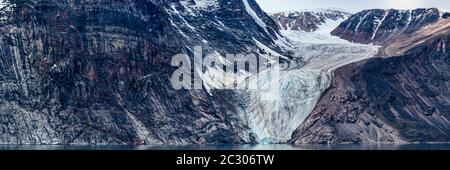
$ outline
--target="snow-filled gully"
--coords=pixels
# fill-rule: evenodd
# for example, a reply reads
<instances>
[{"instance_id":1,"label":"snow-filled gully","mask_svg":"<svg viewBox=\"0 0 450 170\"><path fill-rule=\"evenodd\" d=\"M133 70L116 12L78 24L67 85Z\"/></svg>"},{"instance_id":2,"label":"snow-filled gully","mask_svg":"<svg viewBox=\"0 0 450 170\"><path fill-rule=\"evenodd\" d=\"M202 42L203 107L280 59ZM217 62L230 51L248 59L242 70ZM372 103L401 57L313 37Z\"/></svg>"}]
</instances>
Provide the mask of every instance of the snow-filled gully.
<instances>
[{"instance_id":1,"label":"snow-filled gully","mask_svg":"<svg viewBox=\"0 0 450 170\"><path fill-rule=\"evenodd\" d=\"M330 35L322 33L309 33L293 31L286 31L282 33L294 43L294 56L301 59L306 62L304 65L283 69L280 74L280 78L279 82L274 82L263 78L261 79L251 78L250 81L258 81L259 87L257 90L247 90L244 92L240 92L238 96L242 99L244 104L240 105L240 117L250 129L250 131L259 143L283 143L290 139L293 132L308 116L313 110L322 94L330 85L332 81L332 74L334 70L340 67L354 62L373 57L378 52L378 47L371 45L354 44Z\"/></svg>"}]
</instances>

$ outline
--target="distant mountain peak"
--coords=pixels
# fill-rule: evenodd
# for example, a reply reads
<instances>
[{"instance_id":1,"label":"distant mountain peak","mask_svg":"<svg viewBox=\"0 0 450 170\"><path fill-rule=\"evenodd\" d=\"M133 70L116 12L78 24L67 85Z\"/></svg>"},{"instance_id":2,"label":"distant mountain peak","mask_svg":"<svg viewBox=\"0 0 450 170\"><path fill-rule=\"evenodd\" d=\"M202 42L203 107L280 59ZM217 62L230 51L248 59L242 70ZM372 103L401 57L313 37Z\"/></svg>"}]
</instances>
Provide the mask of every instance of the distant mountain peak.
<instances>
[{"instance_id":1,"label":"distant mountain peak","mask_svg":"<svg viewBox=\"0 0 450 170\"><path fill-rule=\"evenodd\" d=\"M298 14L309 12L312 13L346 13L350 15L352 13L345 11L347 10L335 8L316 8L314 9L302 9L296 10L282 11L278 12L270 13L270 15L281 14L285 15Z\"/></svg>"},{"instance_id":2,"label":"distant mountain peak","mask_svg":"<svg viewBox=\"0 0 450 170\"><path fill-rule=\"evenodd\" d=\"M347 12L341 10L333 9L302 9L304 10L292 11L288 11L276 13L271 14L272 17L276 22L280 30L286 30L301 31L310 32L315 32L321 30L319 29L328 23L326 22L333 21L342 21L349 17L351 14Z\"/></svg>"},{"instance_id":3,"label":"distant mountain peak","mask_svg":"<svg viewBox=\"0 0 450 170\"><path fill-rule=\"evenodd\" d=\"M420 8L411 10L397 9L374 9L364 10L353 15L339 25L339 27L332 31L332 34L353 42L364 43L370 43L381 44L394 38L398 35L409 34L437 21L441 18L444 18L445 14L440 10L436 8Z\"/></svg>"}]
</instances>

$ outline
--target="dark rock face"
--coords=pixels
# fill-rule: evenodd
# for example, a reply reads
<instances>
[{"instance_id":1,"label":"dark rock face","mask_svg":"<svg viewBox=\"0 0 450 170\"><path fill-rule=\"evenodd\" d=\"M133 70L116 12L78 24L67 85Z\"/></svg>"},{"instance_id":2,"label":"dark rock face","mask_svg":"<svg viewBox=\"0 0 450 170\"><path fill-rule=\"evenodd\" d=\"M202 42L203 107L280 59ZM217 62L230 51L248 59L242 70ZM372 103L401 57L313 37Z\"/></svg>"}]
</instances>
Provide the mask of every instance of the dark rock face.
<instances>
[{"instance_id":1,"label":"dark rock face","mask_svg":"<svg viewBox=\"0 0 450 170\"><path fill-rule=\"evenodd\" d=\"M368 44L371 43L378 44L382 44L390 40L394 39L398 36L404 34L409 34L416 31L429 24L438 21L442 17L442 12L435 8L431 8L429 9L403 10L390 9L388 10L376 9L363 11L353 15L345 21L341 23L339 27L332 31L332 35L334 35L353 42Z\"/></svg>"},{"instance_id":2,"label":"dark rock face","mask_svg":"<svg viewBox=\"0 0 450 170\"><path fill-rule=\"evenodd\" d=\"M448 12L444 12L446 13L443 13L442 17L445 18L450 18L450 13Z\"/></svg>"},{"instance_id":3,"label":"dark rock face","mask_svg":"<svg viewBox=\"0 0 450 170\"><path fill-rule=\"evenodd\" d=\"M246 143L244 129L227 105L226 96L215 97L207 94L205 90L189 91L172 89L169 79L175 68L170 66L171 57L178 53L192 54L193 45L204 45L206 52L216 51L224 53L252 52L247 49L257 49L253 38L276 50L277 31L275 23L258 6L254 0L248 2L260 18L268 25L262 29L246 11L242 0L220 1L210 1L205 5L193 0L122 0L118 1L102 0L51 0L41 1L27 0L25 1L12 1L8 7L1 11L0 36L0 143L17 144L65 144L88 143L151 144L161 143L168 144L193 143Z\"/></svg>"},{"instance_id":4,"label":"dark rock face","mask_svg":"<svg viewBox=\"0 0 450 170\"><path fill-rule=\"evenodd\" d=\"M378 58L345 66L335 71L336 79L333 85L322 97L316 108L303 124L294 132L291 143L368 143L391 142L448 142L450 138L450 60L450 40L449 31L445 34L437 35L432 39L411 49L402 56L382 59Z\"/></svg>"},{"instance_id":5,"label":"dark rock face","mask_svg":"<svg viewBox=\"0 0 450 170\"><path fill-rule=\"evenodd\" d=\"M330 20L337 21L343 19L345 19L351 15L346 12L335 10L318 10L316 11L306 11L286 12L276 13L271 15L274 21L277 22L278 27L282 30L291 30L298 31L313 32L319 29L319 26L326 23L326 20Z\"/></svg>"}]
</instances>

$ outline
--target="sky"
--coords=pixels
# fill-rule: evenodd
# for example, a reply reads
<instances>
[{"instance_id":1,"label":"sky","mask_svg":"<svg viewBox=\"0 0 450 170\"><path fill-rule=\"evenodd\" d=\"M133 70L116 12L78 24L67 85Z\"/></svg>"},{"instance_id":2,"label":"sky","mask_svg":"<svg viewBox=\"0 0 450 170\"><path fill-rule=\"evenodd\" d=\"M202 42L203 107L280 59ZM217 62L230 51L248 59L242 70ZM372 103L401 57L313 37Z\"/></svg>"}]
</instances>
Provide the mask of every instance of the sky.
<instances>
[{"instance_id":1,"label":"sky","mask_svg":"<svg viewBox=\"0 0 450 170\"><path fill-rule=\"evenodd\" d=\"M380 8L385 9L395 8L396 9L410 9L421 8L436 7L446 11L450 11L450 0L256 0L265 11L271 13L275 12L288 11L292 11L304 9L332 8L338 9L342 9L349 12L357 12L366 9Z\"/></svg>"}]
</instances>

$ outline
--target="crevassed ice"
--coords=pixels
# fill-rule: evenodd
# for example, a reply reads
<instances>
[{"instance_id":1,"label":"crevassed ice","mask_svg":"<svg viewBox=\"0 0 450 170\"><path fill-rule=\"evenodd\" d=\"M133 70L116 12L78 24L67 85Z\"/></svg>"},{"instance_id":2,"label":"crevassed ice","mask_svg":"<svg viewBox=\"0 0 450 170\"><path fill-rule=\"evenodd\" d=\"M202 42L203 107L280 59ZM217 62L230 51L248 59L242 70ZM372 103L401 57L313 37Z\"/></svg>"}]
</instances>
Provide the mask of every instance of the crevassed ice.
<instances>
[{"instance_id":1,"label":"crevassed ice","mask_svg":"<svg viewBox=\"0 0 450 170\"><path fill-rule=\"evenodd\" d=\"M315 107L323 92L330 86L332 79L334 70L350 63L374 57L378 50L378 46L351 43L346 41L322 32L313 33L299 32L284 32L286 36L294 43L295 58L305 61L303 65L294 65L281 71L279 82L270 81L261 74L259 79L254 77L249 80L256 81L259 85L259 89L255 90L248 90L240 95L245 104L241 110L240 116L248 126L256 137L257 142L262 143L280 143L285 142L291 138L292 133L309 115Z\"/></svg>"},{"instance_id":2,"label":"crevassed ice","mask_svg":"<svg viewBox=\"0 0 450 170\"><path fill-rule=\"evenodd\" d=\"M323 72L315 70L307 70L298 69L287 71L281 71L279 81L270 81L264 74L261 79L251 79L258 82L260 88L248 91L250 101L247 109L246 120L253 133L256 135L258 143L277 143L289 140L292 133L308 115L314 108L315 104L319 98L321 93L330 85L330 78Z\"/></svg>"}]
</instances>

